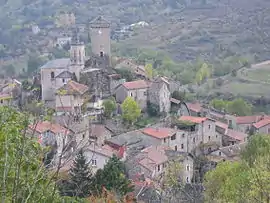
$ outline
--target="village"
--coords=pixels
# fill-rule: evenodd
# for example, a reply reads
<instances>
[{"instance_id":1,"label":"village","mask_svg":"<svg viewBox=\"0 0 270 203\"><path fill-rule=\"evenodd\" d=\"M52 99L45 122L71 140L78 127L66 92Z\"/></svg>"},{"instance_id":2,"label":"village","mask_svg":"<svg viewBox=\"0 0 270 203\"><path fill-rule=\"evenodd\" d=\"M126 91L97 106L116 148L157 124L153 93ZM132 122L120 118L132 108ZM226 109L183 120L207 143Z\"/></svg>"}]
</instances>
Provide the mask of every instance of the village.
<instances>
[{"instance_id":1,"label":"village","mask_svg":"<svg viewBox=\"0 0 270 203\"><path fill-rule=\"evenodd\" d=\"M12 106L18 109L36 99L44 105L36 110L49 109L53 111L49 120L46 116L50 113L43 111L43 116L39 116L28 128L28 133L35 137L42 146L51 146L53 156L50 161L49 167L54 168L61 162L61 171L68 171L78 151L82 149L91 169L94 173L105 166L109 159L115 155L124 162L128 170L128 177L135 186L134 194L136 198L143 201L150 189L160 187L159 182L168 166L172 162L181 163L181 180L188 185L201 185L199 168L196 163L197 157L204 157L209 170L215 167L217 163L225 161L238 161L241 150L245 147L250 135L255 133L270 134L270 117L266 115L238 116L221 111L199 101L189 102L174 97L177 93L185 91L185 87L178 82L166 77L152 74L146 66L138 65L130 58L117 58L112 65L110 23L101 16L90 22L91 55L86 56L85 45L79 38L80 29L75 29L71 38L66 38L70 43L70 54L68 58L55 59L48 62L40 67L37 74L33 79L32 84L42 87L34 91L27 91L27 85L13 78L1 85L0 102L1 106ZM119 72L122 68L128 69L137 77L131 81L126 81ZM142 125L135 125L140 120L152 120ZM61 40L57 43L62 46L63 42ZM204 191L202 186L199 191Z\"/></svg>"}]
</instances>

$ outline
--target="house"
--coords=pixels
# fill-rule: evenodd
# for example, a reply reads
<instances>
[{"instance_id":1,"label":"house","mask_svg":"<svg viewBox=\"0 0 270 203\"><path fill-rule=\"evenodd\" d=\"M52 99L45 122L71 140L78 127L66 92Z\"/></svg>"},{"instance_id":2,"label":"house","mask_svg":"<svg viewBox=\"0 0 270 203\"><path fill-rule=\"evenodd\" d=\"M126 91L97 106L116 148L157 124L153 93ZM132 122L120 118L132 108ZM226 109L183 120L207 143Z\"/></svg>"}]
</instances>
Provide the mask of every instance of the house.
<instances>
[{"instance_id":1,"label":"house","mask_svg":"<svg viewBox=\"0 0 270 203\"><path fill-rule=\"evenodd\" d=\"M222 147L221 147L217 150L212 152L210 155L210 156L222 158L219 160L221 161L227 160L232 161L236 161L240 160L240 153L245 147L247 143L248 142L243 142L238 144Z\"/></svg>"},{"instance_id":2,"label":"house","mask_svg":"<svg viewBox=\"0 0 270 203\"><path fill-rule=\"evenodd\" d=\"M227 128L225 132L223 136L222 135L222 140L223 146L228 146L237 144L247 141L248 135L248 134L238 131L231 129Z\"/></svg>"},{"instance_id":3,"label":"house","mask_svg":"<svg viewBox=\"0 0 270 203\"><path fill-rule=\"evenodd\" d=\"M0 106L10 106L12 103L12 99L13 99L12 95L3 93L0 93Z\"/></svg>"},{"instance_id":4,"label":"house","mask_svg":"<svg viewBox=\"0 0 270 203\"><path fill-rule=\"evenodd\" d=\"M140 151L137 155L133 157L128 161L127 165L129 169L129 175L133 177L143 173L144 178L148 178L154 180L164 174L167 169L168 165L172 162L180 163L182 167L181 176L180 178L182 179L184 183L188 183L192 180L193 174L193 159L187 154L179 152L176 152L168 147L164 146L150 146Z\"/></svg>"},{"instance_id":5,"label":"house","mask_svg":"<svg viewBox=\"0 0 270 203\"><path fill-rule=\"evenodd\" d=\"M112 133L105 125L99 124L90 124L89 131L89 137L90 141L95 142L97 146L101 146L104 145L105 141L106 140L111 138L112 137Z\"/></svg>"},{"instance_id":6,"label":"house","mask_svg":"<svg viewBox=\"0 0 270 203\"><path fill-rule=\"evenodd\" d=\"M103 169L106 164L110 158L114 155L115 155L122 159L120 160L125 160L125 148L121 148L118 150L116 150L107 145L101 146L96 146L95 144L91 144L91 145L85 147L83 151L87 161L89 163L93 173L97 173L95 172L99 169Z\"/></svg>"},{"instance_id":7,"label":"house","mask_svg":"<svg viewBox=\"0 0 270 203\"><path fill-rule=\"evenodd\" d=\"M171 103L170 99L171 95L169 88L169 83L166 79L162 77L158 77L158 78L154 80L151 84L149 88L148 99L150 103L150 104L154 104L158 106L159 108L160 113L169 113L171 108Z\"/></svg>"},{"instance_id":8,"label":"house","mask_svg":"<svg viewBox=\"0 0 270 203\"><path fill-rule=\"evenodd\" d=\"M187 106L190 112L190 115L193 116L198 116L198 117L202 116L203 107L202 106L200 103L187 103Z\"/></svg>"},{"instance_id":9,"label":"house","mask_svg":"<svg viewBox=\"0 0 270 203\"><path fill-rule=\"evenodd\" d=\"M268 118L265 118L253 124L252 126L255 132L255 133L266 134L270 134L270 118L266 117Z\"/></svg>"},{"instance_id":10,"label":"house","mask_svg":"<svg viewBox=\"0 0 270 203\"><path fill-rule=\"evenodd\" d=\"M144 80L138 80L136 81L126 82L117 87L115 93L116 101L120 103L124 103L123 102L128 96L131 97L137 102L141 109L145 109L147 108L148 92L149 86L149 82Z\"/></svg>"},{"instance_id":11,"label":"house","mask_svg":"<svg viewBox=\"0 0 270 203\"><path fill-rule=\"evenodd\" d=\"M50 121L41 121L36 123L28 126L28 134L37 138L38 138L39 143L43 146L56 146L57 150L56 154L56 158L58 158L62 153L64 148L69 147L71 147L70 148L72 152L74 147L73 144L73 132L70 130L58 124L49 122Z\"/></svg>"},{"instance_id":12,"label":"house","mask_svg":"<svg viewBox=\"0 0 270 203\"><path fill-rule=\"evenodd\" d=\"M56 39L55 46L61 48L65 45L70 44L72 40L72 38L68 36L63 36L65 37L59 37Z\"/></svg>"},{"instance_id":13,"label":"house","mask_svg":"<svg viewBox=\"0 0 270 203\"><path fill-rule=\"evenodd\" d=\"M179 151L186 152L192 152L197 149L201 147L203 147L204 150L206 147L209 152L213 150L214 148L222 145L222 137L218 134L216 132L216 126L215 121L209 118L203 117L185 116L181 116L178 120L177 128L179 129L176 136L181 138L181 146L179 150Z\"/></svg>"},{"instance_id":14,"label":"house","mask_svg":"<svg viewBox=\"0 0 270 203\"><path fill-rule=\"evenodd\" d=\"M124 58L120 58L120 60L119 58L115 67L115 69L125 69L129 70L138 76L141 77L145 78L146 77L145 68L145 67L141 65L137 65L135 62L130 59Z\"/></svg>"},{"instance_id":15,"label":"house","mask_svg":"<svg viewBox=\"0 0 270 203\"><path fill-rule=\"evenodd\" d=\"M56 94L56 98L55 107L57 112L73 112L80 113L82 109L82 105L84 104L84 101L88 88L87 86L76 82L72 80L70 80L60 88L57 90Z\"/></svg>"},{"instance_id":16,"label":"house","mask_svg":"<svg viewBox=\"0 0 270 203\"><path fill-rule=\"evenodd\" d=\"M144 135L149 136L153 139L155 139L154 143L156 144L154 145L161 145L173 148L177 151L178 146L176 140L176 129L166 128L156 128L150 127L141 130Z\"/></svg>"}]
</instances>

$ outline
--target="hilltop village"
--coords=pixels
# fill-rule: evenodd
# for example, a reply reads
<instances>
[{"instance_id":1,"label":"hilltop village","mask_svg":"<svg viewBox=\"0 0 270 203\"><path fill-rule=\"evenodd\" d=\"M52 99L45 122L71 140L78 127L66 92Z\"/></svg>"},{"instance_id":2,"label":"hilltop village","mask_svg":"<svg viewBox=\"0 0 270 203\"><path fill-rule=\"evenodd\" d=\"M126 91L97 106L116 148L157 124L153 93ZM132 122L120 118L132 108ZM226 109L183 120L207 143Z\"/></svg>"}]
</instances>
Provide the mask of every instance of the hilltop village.
<instances>
[{"instance_id":1,"label":"hilltop village","mask_svg":"<svg viewBox=\"0 0 270 203\"><path fill-rule=\"evenodd\" d=\"M28 128L28 132L36 137L41 146L51 146L53 156L50 161L49 167L53 169L60 161L62 173L69 170L78 151L82 150L94 174L99 169L103 169L107 162L115 155L126 165L128 177L134 186L134 196L143 202L160 187L160 182L168 166L175 162L181 164L181 179L185 187L189 186L196 189L197 193L201 194L204 189L202 185L203 174L215 167L217 163L227 160L232 162L238 161L240 152L246 145L249 135L256 133L270 134L270 116L264 115L240 116L232 115L199 102L188 103L175 96L177 93L185 91L185 87L178 82L166 77L154 75L149 67L138 65L131 59L125 58L118 58L112 64L110 29L110 23L101 16L91 21L89 33L91 44L91 55L86 54L84 43L79 38L80 29L75 29L70 40L70 53L69 57L49 61L40 67L39 71L32 81L34 87L30 92L28 85L15 79L8 81L1 86L0 102L2 106L12 106L18 109L25 108L38 116L38 120L33 119ZM123 67L127 68L137 77L129 81L125 79L121 71ZM29 108L29 104L36 99L41 106ZM198 159L204 157L203 166L198 163ZM157 199L152 201L158 202L158 192L155 193Z\"/></svg>"}]
</instances>

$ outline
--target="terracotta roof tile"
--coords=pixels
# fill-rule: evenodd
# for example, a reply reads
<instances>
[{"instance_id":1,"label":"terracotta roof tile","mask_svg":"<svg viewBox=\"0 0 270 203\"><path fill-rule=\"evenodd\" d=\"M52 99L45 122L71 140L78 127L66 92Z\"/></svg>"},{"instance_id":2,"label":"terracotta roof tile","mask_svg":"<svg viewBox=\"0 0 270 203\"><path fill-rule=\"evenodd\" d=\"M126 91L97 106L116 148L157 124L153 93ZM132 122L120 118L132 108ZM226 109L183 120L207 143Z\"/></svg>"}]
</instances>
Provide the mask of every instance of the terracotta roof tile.
<instances>
[{"instance_id":1,"label":"terracotta roof tile","mask_svg":"<svg viewBox=\"0 0 270 203\"><path fill-rule=\"evenodd\" d=\"M226 133L224 134L227 136L241 142L244 142L245 140L248 136L247 134L240 132L230 129L227 129Z\"/></svg>"},{"instance_id":2,"label":"terracotta roof tile","mask_svg":"<svg viewBox=\"0 0 270 203\"><path fill-rule=\"evenodd\" d=\"M228 128L228 124L223 123L218 121L215 122L216 126L217 126L223 129L227 129Z\"/></svg>"},{"instance_id":3,"label":"terracotta roof tile","mask_svg":"<svg viewBox=\"0 0 270 203\"><path fill-rule=\"evenodd\" d=\"M242 116L236 117L236 123L239 124L250 124L258 122L263 116L254 115L252 116Z\"/></svg>"},{"instance_id":4,"label":"terracotta roof tile","mask_svg":"<svg viewBox=\"0 0 270 203\"><path fill-rule=\"evenodd\" d=\"M205 117L201 117L187 116L181 116L179 119L179 121L186 121L199 124L209 119Z\"/></svg>"},{"instance_id":5,"label":"terracotta roof tile","mask_svg":"<svg viewBox=\"0 0 270 203\"><path fill-rule=\"evenodd\" d=\"M65 91L64 94L72 95L75 94L79 94L81 95L85 93L86 91L87 93L88 88L87 86L76 82L72 80L69 80L71 81L67 81L69 82L63 86L57 90L60 91Z\"/></svg>"},{"instance_id":6,"label":"terracotta roof tile","mask_svg":"<svg viewBox=\"0 0 270 203\"><path fill-rule=\"evenodd\" d=\"M150 83L144 80L138 80L136 81L127 82L123 83L123 85L124 87L129 90L136 89L144 89L148 88L150 84L148 84Z\"/></svg>"},{"instance_id":7,"label":"terracotta roof tile","mask_svg":"<svg viewBox=\"0 0 270 203\"><path fill-rule=\"evenodd\" d=\"M160 139L166 138L172 136L175 132L176 134L176 130L169 128L146 128L142 130L142 134L143 133L150 136Z\"/></svg>"},{"instance_id":8,"label":"terracotta roof tile","mask_svg":"<svg viewBox=\"0 0 270 203\"><path fill-rule=\"evenodd\" d=\"M270 124L270 119L268 118L261 120L254 124L252 125L257 129L258 129L265 126Z\"/></svg>"},{"instance_id":9,"label":"terracotta roof tile","mask_svg":"<svg viewBox=\"0 0 270 203\"><path fill-rule=\"evenodd\" d=\"M34 131L39 133L43 133L47 131L51 131L56 134L61 133L68 134L71 132L68 129L58 124L55 124L48 121L44 121L40 122L36 123L38 124L29 125L29 128Z\"/></svg>"},{"instance_id":10,"label":"terracotta roof tile","mask_svg":"<svg viewBox=\"0 0 270 203\"><path fill-rule=\"evenodd\" d=\"M200 103L187 103L187 106L190 110L195 112L198 113L202 110L202 107Z\"/></svg>"}]
</instances>

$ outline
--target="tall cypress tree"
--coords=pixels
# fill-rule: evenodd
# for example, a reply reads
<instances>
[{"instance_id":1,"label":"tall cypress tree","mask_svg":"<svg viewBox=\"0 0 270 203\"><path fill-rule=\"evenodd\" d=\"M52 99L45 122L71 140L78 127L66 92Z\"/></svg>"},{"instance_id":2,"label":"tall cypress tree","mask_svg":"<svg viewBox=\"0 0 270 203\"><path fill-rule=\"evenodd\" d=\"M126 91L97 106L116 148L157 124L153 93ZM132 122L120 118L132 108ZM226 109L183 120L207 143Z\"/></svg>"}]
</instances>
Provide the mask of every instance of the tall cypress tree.
<instances>
[{"instance_id":1,"label":"tall cypress tree","mask_svg":"<svg viewBox=\"0 0 270 203\"><path fill-rule=\"evenodd\" d=\"M64 195L71 196L76 196L82 198L90 196L91 175L91 171L90 170L87 162L82 150L80 150L77 155L71 168L69 172L70 178L63 188L62 190L64 194Z\"/></svg>"}]
</instances>

